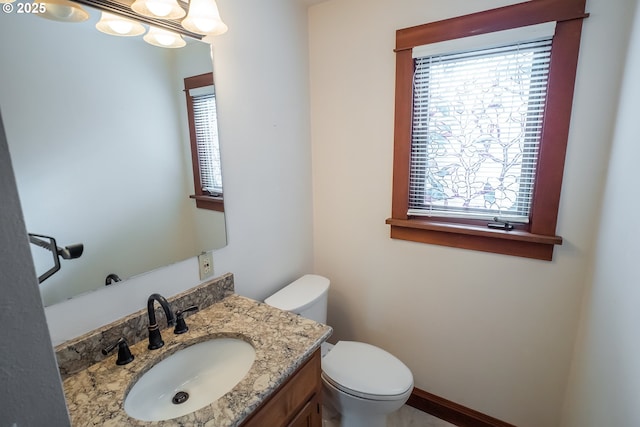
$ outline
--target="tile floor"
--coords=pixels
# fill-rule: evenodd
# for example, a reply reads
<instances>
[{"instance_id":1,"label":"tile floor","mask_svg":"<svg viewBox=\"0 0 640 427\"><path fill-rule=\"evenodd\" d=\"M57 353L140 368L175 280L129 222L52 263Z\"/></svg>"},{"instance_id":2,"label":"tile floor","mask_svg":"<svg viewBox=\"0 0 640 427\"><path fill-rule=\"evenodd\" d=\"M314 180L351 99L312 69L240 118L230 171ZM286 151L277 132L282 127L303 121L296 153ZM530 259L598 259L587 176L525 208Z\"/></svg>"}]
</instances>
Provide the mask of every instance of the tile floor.
<instances>
[{"instance_id":1,"label":"tile floor","mask_svg":"<svg viewBox=\"0 0 640 427\"><path fill-rule=\"evenodd\" d=\"M392 414L388 418L387 427L455 427L454 425L425 413L407 405L404 405L401 409ZM339 424L335 418L330 420L323 420L323 427L338 427Z\"/></svg>"},{"instance_id":2,"label":"tile floor","mask_svg":"<svg viewBox=\"0 0 640 427\"><path fill-rule=\"evenodd\" d=\"M401 409L392 414L388 418L387 427L455 427L454 425L445 421L418 410L405 404Z\"/></svg>"}]
</instances>

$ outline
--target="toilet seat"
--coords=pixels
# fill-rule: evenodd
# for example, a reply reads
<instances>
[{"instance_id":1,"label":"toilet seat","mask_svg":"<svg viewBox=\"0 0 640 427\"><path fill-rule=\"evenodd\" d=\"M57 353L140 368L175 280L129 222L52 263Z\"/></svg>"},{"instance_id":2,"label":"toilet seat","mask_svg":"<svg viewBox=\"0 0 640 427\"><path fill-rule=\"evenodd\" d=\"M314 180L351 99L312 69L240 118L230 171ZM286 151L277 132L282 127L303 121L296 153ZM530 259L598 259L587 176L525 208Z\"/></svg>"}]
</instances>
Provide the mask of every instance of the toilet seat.
<instances>
[{"instance_id":1,"label":"toilet seat","mask_svg":"<svg viewBox=\"0 0 640 427\"><path fill-rule=\"evenodd\" d=\"M336 388L348 394L368 400L394 400L410 391L413 386L413 376L408 367L393 355L377 347L366 343L347 341L339 341L322 360L322 366L323 378Z\"/></svg>"}]
</instances>

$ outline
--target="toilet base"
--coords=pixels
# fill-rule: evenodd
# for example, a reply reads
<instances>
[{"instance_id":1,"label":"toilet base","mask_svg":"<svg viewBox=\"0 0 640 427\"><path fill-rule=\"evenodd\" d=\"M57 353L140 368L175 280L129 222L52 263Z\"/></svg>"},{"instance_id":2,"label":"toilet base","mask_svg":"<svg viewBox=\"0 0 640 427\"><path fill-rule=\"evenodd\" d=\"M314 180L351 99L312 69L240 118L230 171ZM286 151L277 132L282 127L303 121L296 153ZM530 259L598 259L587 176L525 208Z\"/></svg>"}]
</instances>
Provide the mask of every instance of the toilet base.
<instances>
[{"instance_id":1,"label":"toilet base","mask_svg":"<svg viewBox=\"0 0 640 427\"><path fill-rule=\"evenodd\" d=\"M323 427L386 427L387 421L387 415L399 409L407 400L410 394L411 389L401 396L396 400L377 401L369 400L347 394L336 388L323 377Z\"/></svg>"}]
</instances>

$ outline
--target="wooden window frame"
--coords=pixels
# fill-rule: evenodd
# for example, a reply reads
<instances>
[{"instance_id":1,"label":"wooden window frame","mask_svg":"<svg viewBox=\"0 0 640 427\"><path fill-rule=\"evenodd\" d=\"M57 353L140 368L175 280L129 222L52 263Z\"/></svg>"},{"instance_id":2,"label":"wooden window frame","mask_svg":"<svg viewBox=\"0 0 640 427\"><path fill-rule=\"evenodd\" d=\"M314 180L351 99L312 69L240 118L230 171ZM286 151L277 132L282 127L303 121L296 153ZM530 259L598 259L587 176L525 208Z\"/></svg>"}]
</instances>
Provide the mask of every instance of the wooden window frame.
<instances>
[{"instance_id":1,"label":"wooden window frame","mask_svg":"<svg viewBox=\"0 0 640 427\"><path fill-rule=\"evenodd\" d=\"M194 182L194 190L195 194L188 196L195 200L197 208L210 210L224 212L224 201L223 197L216 197L203 193L201 186L201 180L197 146L193 104L189 91L192 89L213 85L213 72L185 78L184 79L184 90L186 98L187 110L189 126L191 157Z\"/></svg>"},{"instance_id":2,"label":"wooden window frame","mask_svg":"<svg viewBox=\"0 0 640 427\"><path fill-rule=\"evenodd\" d=\"M585 13L585 0L531 0L527 2L403 29L396 31L396 82L392 214L385 222L391 226L391 238L552 261L554 245L562 244L562 238L556 235L556 229L578 58L583 19L589 15ZM509 231L487 228L486 222L445 218L409 217L408 211L414 62L411 49L421 45L548 22L557 20L556 31L552 44L546 108L544 115L536 180L529 222Z\"/></svg>"}]
</instances>

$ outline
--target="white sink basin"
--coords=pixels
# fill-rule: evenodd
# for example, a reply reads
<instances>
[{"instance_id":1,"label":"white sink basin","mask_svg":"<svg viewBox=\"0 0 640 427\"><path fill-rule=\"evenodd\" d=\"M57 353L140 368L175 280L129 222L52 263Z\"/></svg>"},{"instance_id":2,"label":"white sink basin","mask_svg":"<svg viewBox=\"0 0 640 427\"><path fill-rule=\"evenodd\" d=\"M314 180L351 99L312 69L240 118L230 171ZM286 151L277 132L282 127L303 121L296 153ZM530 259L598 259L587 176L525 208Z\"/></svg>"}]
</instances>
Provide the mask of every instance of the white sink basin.
<instances>
[{"instance_id":1,"label":"white sink basin","mask_svg":"<svg viewBox=\"0 0 640 427\"><path fill-rule=\"evenodd\" d=\"M178 351L154 366L139 379L130 390L124 402L124 409L129 416L144 421L157 421L171 419L188 414L210 404L231 390L247 374L255 359L255 350L250 344L240 339L230 338L218 338L196 344Z\"/></svg>"}]
</instances>

